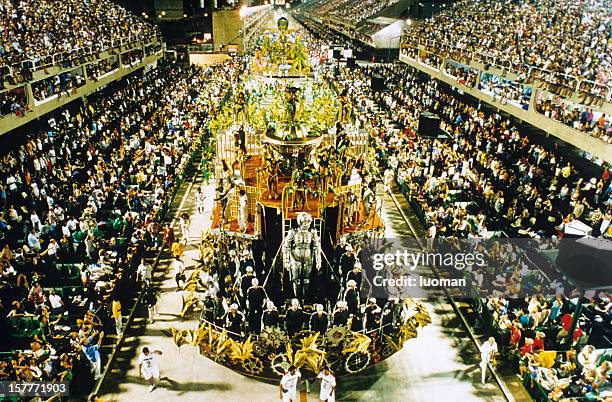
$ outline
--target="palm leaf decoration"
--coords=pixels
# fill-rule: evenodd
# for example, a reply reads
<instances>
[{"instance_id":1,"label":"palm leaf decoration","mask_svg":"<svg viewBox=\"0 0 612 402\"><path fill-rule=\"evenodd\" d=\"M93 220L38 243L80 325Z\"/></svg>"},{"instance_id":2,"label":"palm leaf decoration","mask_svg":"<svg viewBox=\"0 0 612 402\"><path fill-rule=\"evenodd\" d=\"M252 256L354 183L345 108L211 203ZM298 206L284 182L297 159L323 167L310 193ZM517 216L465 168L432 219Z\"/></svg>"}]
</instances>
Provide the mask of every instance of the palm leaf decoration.
<instances>
[{"instance_id":1,"label":"palm leaf decoration","mask_svg":"<svg viewBox=\"0 0 612 402\"><path fill-rule=\"evenodd\" d=\"M173 339L175 343L179 348L183 345L192 343L193 341L193 334L192 330L188 329L184 330L180 330L175 328L171 328Z\"/></svg>"},{"instance_id":2,"label":"palm leaf decoration","mask_svg":"<svg viewBox=\"0 0 612 402\"><path fill-rule=\"evenodd\" d=\"M366 335L350 331L353 338L349 344L343 349L342 353L346 354L354 352L367 353L368 348L371 342L371 338Z\"/></svg>"},{"instance_id":3,"label":"palm leaf decoration","mask_svg":"<svg viewBox=\"0 0 612 402\"><path fill-rule=\"evenodd\" d=\"M253 356L253 343L251 339L251 334L244 342L235 341L229 345L230 353L230 358L234 360L245 361Z\"/></svg>"},{"instance_id":4,"label":"palm leaf decoration","mask_svg":"<svg viewBox=\"0 0 612 402\"><path fill-rule=\"evenodd\" d=\"M415 318L417 322L420 327L424 327L432 322L431 318L428 312L425 308L421 303L417 303L416 309L417 311Z\"/></svg>"}]
</instances>

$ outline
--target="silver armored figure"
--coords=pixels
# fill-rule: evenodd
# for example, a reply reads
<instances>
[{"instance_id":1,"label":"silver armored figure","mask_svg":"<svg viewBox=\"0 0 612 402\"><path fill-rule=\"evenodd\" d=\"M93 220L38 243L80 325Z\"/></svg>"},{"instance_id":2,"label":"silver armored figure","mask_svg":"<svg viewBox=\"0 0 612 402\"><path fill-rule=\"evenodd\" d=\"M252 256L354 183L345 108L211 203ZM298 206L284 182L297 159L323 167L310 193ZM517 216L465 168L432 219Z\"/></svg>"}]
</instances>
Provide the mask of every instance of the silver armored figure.
<instances>
[{"instance_id":1,"label":"silver armored figure","mask_svg":"<svg viewBox=\"0 0 612 402\"><path fill-rule=\"evenodd\" d=\"M290 230L283 244L283 258L284 268L289 271L290 279L292 283L294 292L296 297L303 299L308 288L313 265L317 271L321 269L321 244L317 232L313 227L311 230L312 219L311 215L305 212L300 212L297 218L298 228Z\"/></svg>"}]
</instances>

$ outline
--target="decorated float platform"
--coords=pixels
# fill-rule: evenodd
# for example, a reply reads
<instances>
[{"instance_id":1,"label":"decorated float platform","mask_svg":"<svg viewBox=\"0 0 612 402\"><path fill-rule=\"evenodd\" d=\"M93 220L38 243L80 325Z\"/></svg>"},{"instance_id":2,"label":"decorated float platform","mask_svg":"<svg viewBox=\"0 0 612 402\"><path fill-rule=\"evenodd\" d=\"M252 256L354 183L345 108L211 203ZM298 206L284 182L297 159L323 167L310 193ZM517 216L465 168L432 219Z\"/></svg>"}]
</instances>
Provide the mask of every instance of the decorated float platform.
<instances>
[{"instance_id":1,"label":"decorated float platform","mask_svg":"<svg viewBox=\"0 0 612 402\"><path fill-rule=\"evenodd\" d=\"M233 180L235 187L226 207L216 202L213 212L213 232L231 236L262 237L263 213L267 207L280 212L282 220L295 220L299 212L307 212L315 219L325 219L330 207L341 215L334 238L346 234L382 231L385 226L376 208L367 212L361 203L349 205L349 196L361 194L366 184L363 177L351 176L353 167L365 162L366 157L374 158L368 147L368 132L354 126L348 117L339 118L341 103L335 91L325 83L317 83L312 77L275 78L267 76L250 77L249 82L229 102L223 116L213 123L216 137L217 167L227 166L226 173L217 168L217 177L225 175ZM301 92L301 104L296 111L297 122L287 123L285 92L288 87ZM247 194L248 224L240 226L239 222L240 190ZM276 160L281 166L275 177L275 188L271 189L268 182L270 174L269 168L270 160ZM342 141L346 144L342 152L342 161L338 160L336 145ZM322 179L320 171L324 162L328 177ZM302 169L305 177L295 178L296 169ZM296 181L300 181L303 194L296 194L297 187ZM338 133L336 129L338 120L344 120L341 124L343 131ZM318 158L324 151L330 160L322 161ZM276 134L269 134L270 127L274 127ZM304 197L296 205L296 196ZM292 129L298 133L291 138Z\"/></svg>"},{"instance_id":2,"label":"decorated float platform","mask_svg":"<svg viewBox=\"0 0 612 402\"><path fill-rule=\"evenodd\" d=\"M298 367L304 379L314 379L325 365L339 377L358 373L382 361L402 349L404 343L418 335L418 329L432 322L422 303L410 298L392 298L376 300L383 307L379 326L360 325L359 312L342 325L332 325L331 318L325 330L315 331L307 324L292 335L286 325L289 308L296 300L304 317L310 317L321 308L328 314L347 299L347 287L352 286L339 271L338 256L334 256L343 241L381 238L385 234L376 182L378 172L368 133L358 127L346 95L325 82L314 80L309 65L304 66L300 60L309 55L297 30L288 35L282 28L280 33L264 35L252 61L251 72L211 123L216 142L216 191L211 230L202 234L200 245L200 263L187 279L180 316L184 318L200 317L199 328L171 330L177 347L188 344L197 346L202 355L234 371L259 380L277 383L291 365ZM246 298L239 296L244 275L243 269L246 261L252 265L269 302L278 309L278 325L258 325ZM211 296L223 294L245 318L243 325L233 329L224 320L210 314ZM360 305L371 295L365 284L356 299ZM278 67L289 60L290 66L278 74ZM278 28L287 25L278 17ZM292 54L288 60L282 53Z\"/></svg>"}]
</instances>

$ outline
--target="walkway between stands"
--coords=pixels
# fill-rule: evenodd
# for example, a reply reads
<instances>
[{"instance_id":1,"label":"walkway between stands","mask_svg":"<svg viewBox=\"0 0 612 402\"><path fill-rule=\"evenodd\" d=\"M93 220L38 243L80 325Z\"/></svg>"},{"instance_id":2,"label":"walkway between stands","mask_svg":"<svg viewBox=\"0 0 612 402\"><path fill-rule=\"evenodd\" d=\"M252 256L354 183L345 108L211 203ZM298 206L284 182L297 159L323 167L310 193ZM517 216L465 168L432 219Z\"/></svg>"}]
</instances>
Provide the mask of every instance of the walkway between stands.
<instances>
[{"instance_id":1,"label":"walkway between stands","mask_svg":"<svg viewBox=\"0 0 612 402\"><path fill-rule=\"evenodd\" d=\"M235 402L278 401L278 387L250 379L218 365L199 354L197 348L185 345L179 350L174 343L169 328L196 328L196 320L181 321L180 316L182 291L177 292L173 273L169 271L170 258L164 254L155 273L155 280L159 283L161 291L157 307L156 323L146 324L145 318L138 318L129 329L124 343L107 379L102 387L102 395L105 401L131 401L144 399L170 401L220 401L231 400ZM340 379L337 401L442 401L452 394L456 401L503 401L504 397L494 381L482 386L478 381L477 352L445 298L441 295L426 302L434 323L422 330L418 338L407 342L403 350L378 366L356 376ZM197 215L194 198L195 189L203 183L200 177L193 185L180 212L191 214L190 240L183 257L188 270L194 266L193 259L198 257L197 245L201 232L210 226L210 215L213 199L209 195L205 215ZM163 350L160 360L161 375L169 378L150 394L147 385L138 374L137 358L142 346ZM408 229L388 195L383 198L383 215L386 220L388 236L398 235L408 236ZM316 386L311 389L308 401L315 401L318 391ZM206 194L213 194L214 182L205 188Z\"/></svg>"}]
</instances>

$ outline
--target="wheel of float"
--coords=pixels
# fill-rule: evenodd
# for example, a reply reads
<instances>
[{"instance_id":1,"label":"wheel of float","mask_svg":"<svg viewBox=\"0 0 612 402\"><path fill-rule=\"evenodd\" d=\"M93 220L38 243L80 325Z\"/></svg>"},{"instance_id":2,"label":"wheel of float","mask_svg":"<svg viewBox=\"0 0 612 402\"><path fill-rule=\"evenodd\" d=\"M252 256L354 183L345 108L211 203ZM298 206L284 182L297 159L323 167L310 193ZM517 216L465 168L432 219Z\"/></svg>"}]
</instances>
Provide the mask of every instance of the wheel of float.
<instances>
[{"instance_id":1,"label":"wheel of float","mask_svg":"<svg viewBox=\"0 0 612 402\"><path fill-rule=\"evenodd\" d=\"M251 357L242 362L242 367L245 371L247 373L251 375L257 375L262 373L264 368L264 364L263 363L259 358L255 357Z\"/></svg>"},{"instance_id":2,"label":"wheel of float","mask_svg":"<svg viewBox=\"0 0 612 402\"><path fill-rule=\"evenodd\" d=\"M349 354L345 362L345 368L347 372L352 373L357 373L365 369L369 365L371 358L370 353L364 353L355 351Z\"/></svg>"},{"instance_id":3,"label":"wheel of float","mask_svg":"<svg viewBox=\"0 0 612 402\"><path fill-rule=\"evenodd\" d=\"M282 376L286 373L291 364L286 354L282 353L277 355L271 360L271 367L272 369L277 375Z\"/></svg>"}]
</instances>

